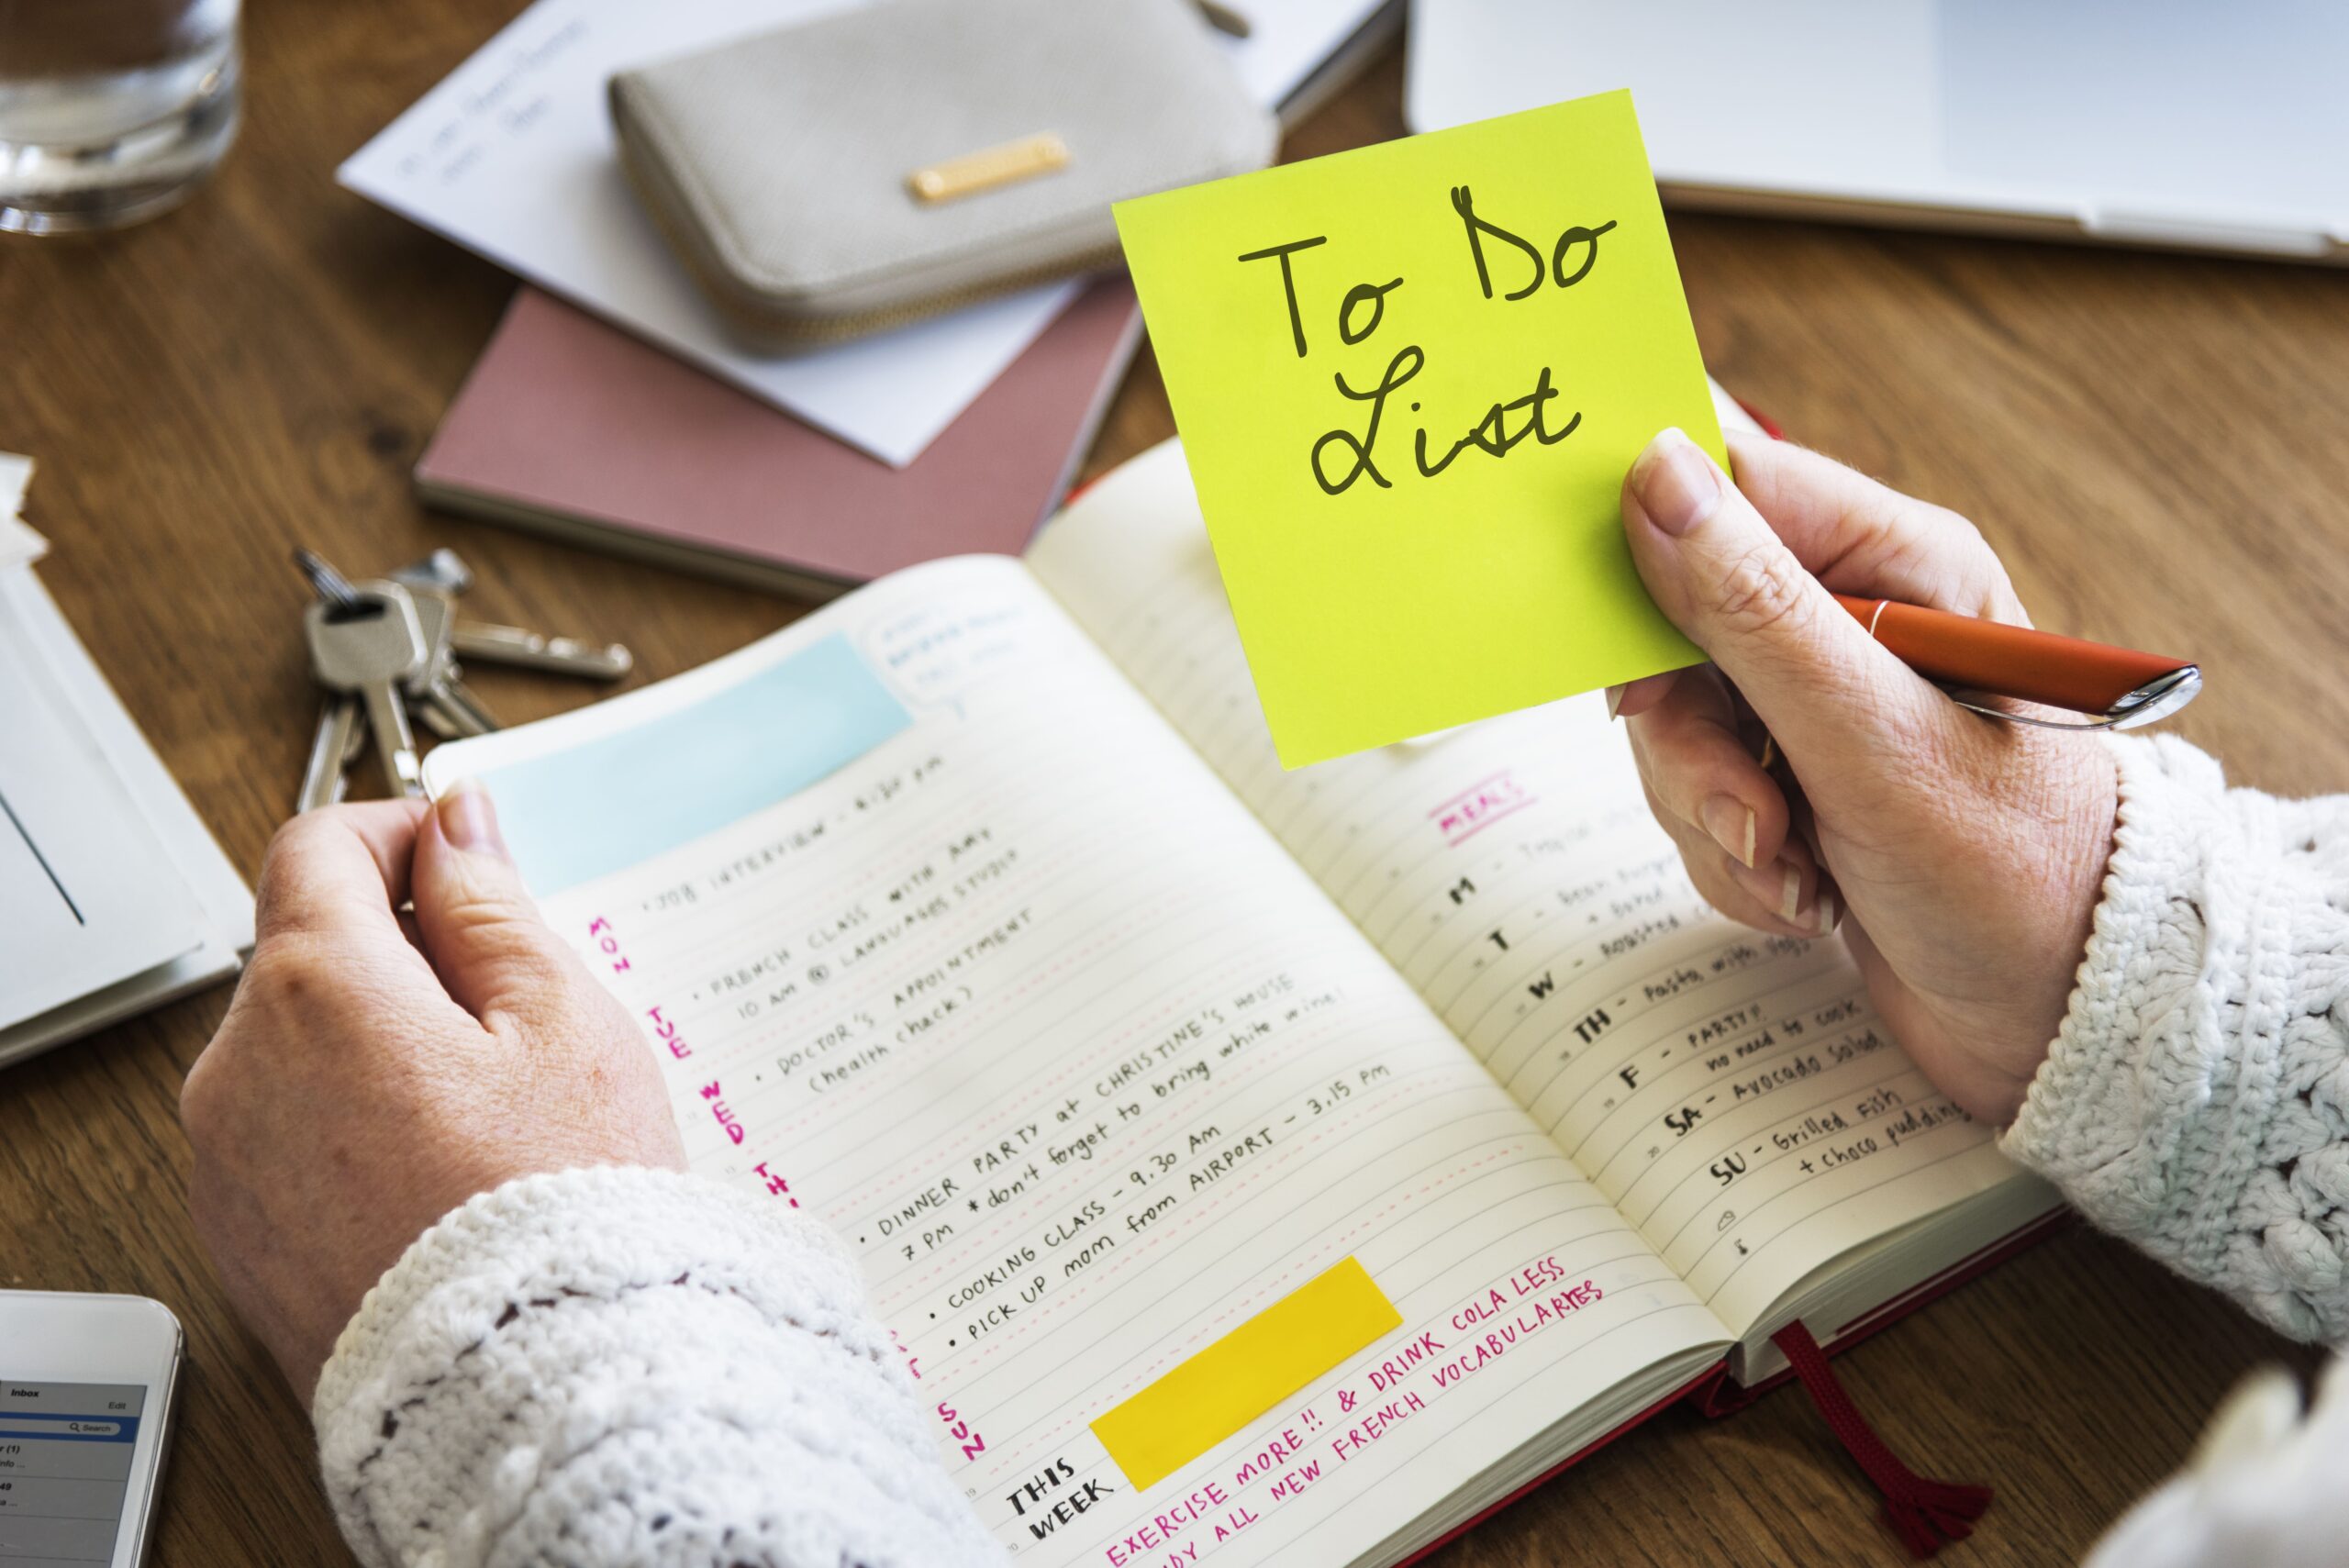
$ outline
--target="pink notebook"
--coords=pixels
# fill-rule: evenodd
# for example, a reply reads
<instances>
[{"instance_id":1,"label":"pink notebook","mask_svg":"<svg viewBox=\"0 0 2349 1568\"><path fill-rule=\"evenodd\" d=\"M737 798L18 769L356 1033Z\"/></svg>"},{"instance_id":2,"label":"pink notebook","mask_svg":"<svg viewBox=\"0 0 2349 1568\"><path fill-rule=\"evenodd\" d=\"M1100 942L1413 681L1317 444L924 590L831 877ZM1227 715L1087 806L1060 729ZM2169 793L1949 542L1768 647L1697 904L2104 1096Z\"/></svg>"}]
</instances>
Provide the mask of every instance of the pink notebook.
<instances>
[{"instance_id":1,"label":"pink notebook","mask_svg":"<svg viewBox=\"0 0 2349 1568\"><path fill-rule=\"evenodd\" d=\"M1141 328L1130 284L1123 276L1097 281L912 464L894 469L533 288L522 286L415 469L418 489L427 503L615 553L794 594L822 596L921 561L966 552L1017 553L1062 496L1130 358Z\"/></svg>"}]
</instances>

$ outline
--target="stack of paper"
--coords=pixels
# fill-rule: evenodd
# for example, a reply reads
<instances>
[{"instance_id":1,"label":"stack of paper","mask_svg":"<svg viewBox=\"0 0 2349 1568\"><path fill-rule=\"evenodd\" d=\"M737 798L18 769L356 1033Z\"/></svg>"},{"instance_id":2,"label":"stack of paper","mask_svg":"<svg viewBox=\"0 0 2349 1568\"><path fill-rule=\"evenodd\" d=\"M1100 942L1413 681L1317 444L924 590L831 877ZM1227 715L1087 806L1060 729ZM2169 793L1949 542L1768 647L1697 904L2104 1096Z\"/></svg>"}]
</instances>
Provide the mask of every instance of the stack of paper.
<instances>
[{"instance_id":1,"label":"stack of paper","mask_svg":"<svg viewBox=\"0 0 2349 1568\"><path fill-rule=\"evenodd\" d=\"M0 1065L58 1044L236 973L253 941L254 906L248 891L30 570L47 544L17 516L33 466L28 459L0 453Z\"/></svg>"},{"instance_id":2,"label":"stack of paper","mask_svg":"<svg viewBox=\"0 0 2349 1568\"><path fill-rule=\"evenodd\" d=\"M540 0L340 167L341 183L895 466L907 465L994 381L1076 295L1074 283L1033 289L874 338L790 357L760 356L737 346L636 202L618 162L606 105L606 83L615 70L683 54L842 8L842 0L701 0L691 6L645 6L635 0ZM1264 103L1285 108L1319 100L1400 17L1391 0L1243 0L1252 35L1230 43L1237 69Z\"/></svg>"}]
</instances>

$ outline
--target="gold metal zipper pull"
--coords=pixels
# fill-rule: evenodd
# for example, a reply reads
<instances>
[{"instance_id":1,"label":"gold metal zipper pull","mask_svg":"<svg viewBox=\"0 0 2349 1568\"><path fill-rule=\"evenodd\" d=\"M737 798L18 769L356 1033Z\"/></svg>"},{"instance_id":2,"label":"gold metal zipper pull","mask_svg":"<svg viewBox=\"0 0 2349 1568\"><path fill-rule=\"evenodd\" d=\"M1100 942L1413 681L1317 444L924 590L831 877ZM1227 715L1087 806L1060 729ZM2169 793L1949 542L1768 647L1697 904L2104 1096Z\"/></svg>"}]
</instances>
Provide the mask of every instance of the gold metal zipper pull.
<instances>
[{"instance_id":1,"label":"gold metal zipper pull","mask_svg":"<svg viewBox=\"0 0 2349 1568\"><path fill-rule=\"evenodd\" d=\"M907 187L924 204L938 204L1046 174L1065 167L1072 161L1068 149L1057 133L1045 132L918 169L907 176Z\"/></svg>"}]
</instances>

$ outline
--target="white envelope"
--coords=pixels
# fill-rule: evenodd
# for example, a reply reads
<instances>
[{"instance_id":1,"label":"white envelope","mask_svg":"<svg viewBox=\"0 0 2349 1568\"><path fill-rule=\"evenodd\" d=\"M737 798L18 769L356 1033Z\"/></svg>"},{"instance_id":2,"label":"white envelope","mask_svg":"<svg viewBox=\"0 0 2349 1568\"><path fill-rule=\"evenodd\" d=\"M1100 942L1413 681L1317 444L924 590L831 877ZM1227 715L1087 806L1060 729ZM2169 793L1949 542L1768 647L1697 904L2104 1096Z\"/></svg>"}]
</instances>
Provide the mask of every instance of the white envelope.
<instances>
[{"instance_id":1,"label":"white envelope","mask_svg":"<svg viewBox=\"0 0 2349 1568\"><path fill-rule=\"evenodd\" d=\"M738 348L638 206L618 165L604 95L612 72L846 7L852 0L540 0L341 166L340 183L895 465L909 463L1032 339L1074 293L1074 284L1030 290L878 337L791 357L763 357ZM1277 104L1376 9L1375 0L1245 0L1255 30L1233 47L1241 73L1264 102Z\"/></svg>"}]
</instances>

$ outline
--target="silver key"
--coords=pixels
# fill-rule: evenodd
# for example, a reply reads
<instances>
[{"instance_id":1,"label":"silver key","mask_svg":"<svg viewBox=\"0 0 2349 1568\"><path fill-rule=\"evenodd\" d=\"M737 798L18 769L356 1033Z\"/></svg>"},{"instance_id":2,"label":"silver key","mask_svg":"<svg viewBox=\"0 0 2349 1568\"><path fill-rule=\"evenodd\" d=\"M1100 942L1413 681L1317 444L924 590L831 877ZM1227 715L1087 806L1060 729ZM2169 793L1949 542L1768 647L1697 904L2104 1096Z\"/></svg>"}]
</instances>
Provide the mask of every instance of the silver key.
<instances>
[{"instance_id":1,"label":"silver key","mask_svg":"<svg viewBox=\"0 0 2349 1568\"><path fill-rule=\"evenodd\" d=\"M453 592L438 582L419 582L408 574L417 570L410 567L395 578L409 586L429 653L423 670L403 687L406 697L415 705L415 717L440 739L449 740L488 733L500 726L462 679L450 644L454 619ZM454 561L452 551L435 552Z\"/></svg>"},{"instance_id":2,"label":"silver key","mask_svg":"<svg viewBox=\"0 0 2349 1568\"><path fill-rule=\"evenodd\" d=\"M451 550L441 547L424 559L394 571L389 576L414 590L438 588L451 595L463 594L473 586L475 579L471 568Z\"/></svg>"},{"instance_id":3,"label":"silver key","mask_svg":"<svg viewBox=\"0 0 2349 1568\"><path fill-rule=\"evenodd\" d=\"M416 717L443 740L483 734L501 727L463 681L450 644L456 596L469 589L475 580L472 570L454 550L442 548L390 573L390 578L410 589L429 648L427 670L405 688Z\"/></svg>"},{"instance_id":4,"label":"silver key","mask_svg":"<svg viewBox=\"0 0 2349 1568\"><path fill-rule=\"evenodd\" d=\"M414 592L440 666L449 672L449 679L434 683L447 688L458 706L468 706L484 718L487 713L457 677L453 661L459 656L593 679L619 680L633 669L633 656L623 644L595 645L573 638L551 638L518 628L453 618L447 625L448 641L439 642L440 630L431 624L425 595L437 591L452 610L455 597L469 590L475 580L471 568L454 551L442 547L422 560L398 569L389 575Z\"/></svg>"},{"instance_id":5,"label":"silver key","mask_svg":"<svg viewBox=\"0 0 2349 1568\"><path fill-rule=\"evenodd\" d=\"M462 684L452 676L442 686L427 685L422 691L406 694L414 720L443 741L488 734L501 727Z\"/></svg>"},{"instance_id":6,"label":"silver key","mask_svg":"<svg viewBox=\"0 0 2349 1568\"><path fill-rule=\"evenodd\" d=\"M305 621L315 676L330 691L355 695L363 706L367 725L390 789L395 795L418 796L423 793L414 740L399 688L421 669L429 652L411 595L403 585L388 582L373 582L356 586L354 606L349 611L317 601L306 607Z\"/></svg>"},{"instance_id":7,"label":"silver key","mask_svg":"<svg viewBox=\"0 0 2349 1568\"><path fill-rule=\"evenodd\" d=\"M349 694L333 693L325 697L297 801L297 814L340 802L348 792L348 770L366 746L366 732L361 703ZM300 548L294 557L319 598L339 612L356 602L355 591L342 574L314 551Z\"/></svg>"},{"instance_id":8,"label":"silver key","mask_svg":"<svg viewBox=\"0 0 2349 1568\"><path fill-rule=\"evenodd\" d=\"M365 740L359 699L345 693L330 693L325 697L297 801L297 814L340 802L347 789L347 767Z\"/></svg>"},{"instance_id":9,"label":"silver key","mask_svg":"<svg viewBox=\"0 0 2349 1568\"><path fill-rule=\"evenodd\" d=\"M458 667L451 662L428 696L434 711L455 733L441 738L448 739L484 735L500 728L501 725L462 678Z\"/></svg>"},{"instance_id":10,"label":"silver key","mask_svg":"<svg viewBox=\"0 0 2349 1568\"><path fill-rule=\"evenodd\" d=\"M616 643L598 646L567 637L549 637L518 628L459 619L451 627L451 647L455 657L542 670L585 678L614 681L624 678L633 667L633 656L625 646Z\"/></svg>"},{"instance_id":11,"label":"silver key","mask_svg":"<svg viewBox=\"0 0 2349 1568\"><path fill-rule=\"evenodd\" d=\"M304 548L294 550L294 560L312 585L316 597L345 609L354 602L355 596L351 584L339 571L314 551Z\"/></svg>"}]
</instances>

